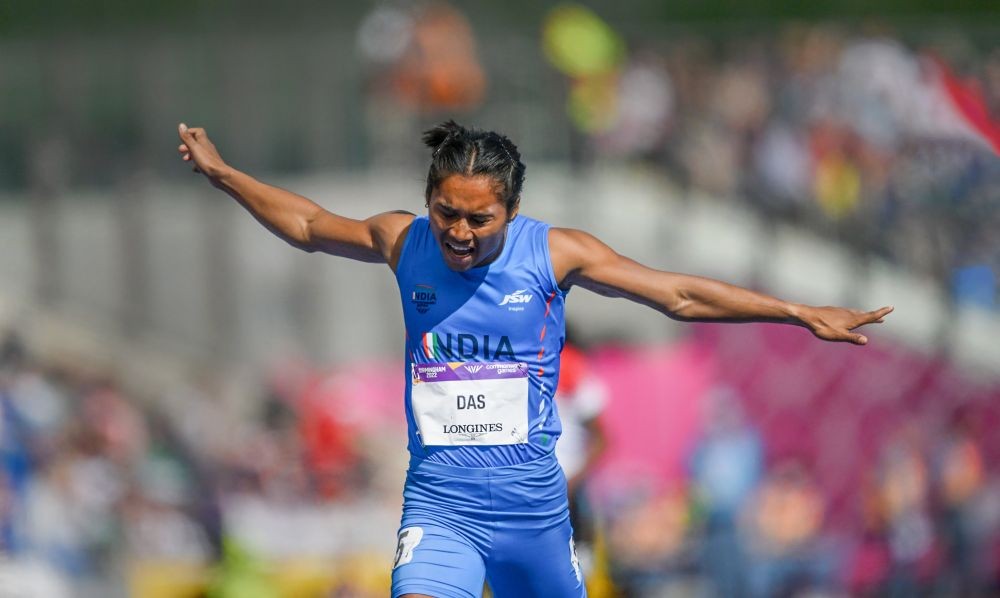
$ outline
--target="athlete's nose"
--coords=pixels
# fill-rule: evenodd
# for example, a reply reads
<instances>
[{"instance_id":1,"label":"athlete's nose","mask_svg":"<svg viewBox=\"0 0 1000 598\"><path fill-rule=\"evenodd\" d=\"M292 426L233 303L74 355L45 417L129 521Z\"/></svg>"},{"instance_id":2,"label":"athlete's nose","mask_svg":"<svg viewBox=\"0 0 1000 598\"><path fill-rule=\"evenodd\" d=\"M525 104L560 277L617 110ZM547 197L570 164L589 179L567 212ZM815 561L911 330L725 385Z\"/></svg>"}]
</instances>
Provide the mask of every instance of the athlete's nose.
<instances>
[{"instance_id":1,"label":"athlete's nose","mask_svg":"<svg viewBox=\"0 0 1000 598\"><path fill-rule=\"evenodd\" d=\"M455 241L463 243L471 241L473 237L471 228L468 226L468 222L464 219L459 218L451 228L451 235Z\"/></svg>"}]
</instances>

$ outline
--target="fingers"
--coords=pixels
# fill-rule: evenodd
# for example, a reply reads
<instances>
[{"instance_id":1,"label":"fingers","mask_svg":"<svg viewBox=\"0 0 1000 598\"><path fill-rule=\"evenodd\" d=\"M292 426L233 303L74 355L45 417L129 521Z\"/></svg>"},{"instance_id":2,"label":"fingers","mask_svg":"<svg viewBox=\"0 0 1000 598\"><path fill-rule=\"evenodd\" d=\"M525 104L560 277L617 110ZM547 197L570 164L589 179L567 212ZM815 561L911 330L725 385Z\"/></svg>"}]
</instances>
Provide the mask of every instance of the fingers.
<instances>
[{"instance_id":1,"label":"fingers","mask_svg":"<svg viewBox=\"0 0 1000 598\"><path fill-rule=\"evenodd\" d=\"M846 342L858 345L866 345L869 339L863 334L848 332L850 331L842 330L844 331L839 331L830 339L838 341Z\"/></svg>"},{"instance_id":2,"label":"fingers","mask_svg":"<svg viewBox=\"0 0 1000 598\"><path fill-rule=\"evenodd\" d=\"M187 143L193 141L197 142L201 138L205 136L205 132L203 128L197 127L189 128L185 123L180 123L178 126L178 132L181 139Z\"/></svg>"},{"instance_id":3,"label":"fingers","mask_svg":"<svg viewBox=\"0 0 1000 598\"><path fill-rule=\"evenodd\" d=\"M894 306L886 306L876 310L868 313L874 316L879 320L890 313L894 310Z\"/></svg>"},{"instance_id":4,"label":"fingers","mask_svg":"<svg viewBox=\"0 0 1000 598\"><path fill-rule=\"evenodd\" d=\"M844 342L859 345L865 345L868 343L868 339L865 335L845 331L833 330L825 332L818 332L814 335L823 340L835 342Z\"/></svg>"},{"instance_id":5,"label":"fingers","mask_svg":"<svg viewBox=\"0 0 1000 598\"><path fill-rule=\"evenodd\" d=\"M872 323L884 323L884 317L895 309L891 306L886 306L876 310L861 313L859 323L851 328Z\"/></svg>"},{"instance_id":6,"label":"fingers","mask_svg":"<svg viewBox=\"0 0 1000 598\"><path fill-rule=\"evenodd\" d=\"M188 162L192 161L191 147L200 141L199 137L204 137L204 129L200 128L190 128L184 123L178 124L178 133L183 142L178 147L178 151L182 156L182 160ZM192 165L192 171L199 174L201 171L196 165Z\"/></svg>"}]
</instances>

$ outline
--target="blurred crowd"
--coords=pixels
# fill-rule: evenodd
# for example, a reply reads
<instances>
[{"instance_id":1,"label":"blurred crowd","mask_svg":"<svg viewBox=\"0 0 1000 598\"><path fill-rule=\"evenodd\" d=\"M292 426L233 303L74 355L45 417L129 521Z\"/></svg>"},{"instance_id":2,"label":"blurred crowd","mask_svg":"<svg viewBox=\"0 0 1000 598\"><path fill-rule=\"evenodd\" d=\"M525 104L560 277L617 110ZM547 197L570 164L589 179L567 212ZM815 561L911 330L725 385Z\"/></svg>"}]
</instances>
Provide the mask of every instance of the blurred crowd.
<instances>
[{"instance_id":1,"label":"blurred crowd","mask_svg":"<svg viewBox=\"0 0 1000 598\"><path fill-rule=\"evenodd\" d=\"M628 52L621 37L586 8L565 6L550 13L542 40L551 63L568 77L568 114L590 150L577 157L581 160L636 159L669 173L680 185L723 198L749 202L770 215L794 220L856 247L859 253L884 257L911 270L936 276L957 303L996 309L1000 271L1000 237L992 233L1000 223L1000 48L988 41L979 45L955 32L925 42L904 43L905 37L874 25L868 33L824 24L775 27L773 31L709 36L682 32L666 39L642 39Z\"/></svg>"},{"instance_id":2,"label":"blurred crowd","mask_svg":"<svg viewBox=\"0 0 1000 598\"><path fill-rule=\"evenodd\" d=\"M819 343L799 329L774 326L700 326L689 337L658 351L605 345L587 353L571 348L559 405L567 424L568 469L579 553L593 596L691 596L990 595L1000 591L1000 442L992 432L1000 422L1000 380L973 382L944 362L878 341L863 351ZM28 596L290 596L374 596L386 593L405 462L399 364L347 364L333 372L292 360L279 365L233 402L209 381L172 391L154 401L141 400L90 370L37 362L13 334L4 340L0 368L0 581Z\"/></svg>"},{"instance_id":3,"label":"blurred crowd","mask_svg":"<svg viewBox=\"0 0 1000 598\"><path fill-rule=\"evenodd\" d=\"M664 393L657 400L693 404L693 411L680 406L653 419L646 413L608 429L611 446L637 435L656 434L666 416L685 420L691 432L682 449L659 464L660 484L619 479L614 470L629 462L612 458L594 477L596 501L605 531L611 576L619 590L630 596L700 595L735 596L986 596L1000 592L1000 443L994 431L1000 420L1000 380L973 382L945 362L879 342L863 351L826 345L799 330L767 325L729 326L699 325L685 344L688 356L676 351L655 357L661 367L680 366L668 375L703 370L702 391L691 395ZM610 415L636 401L633 394L613 391ZM597 352L593 363L606 371L621 358L605 349ZM666 383L651 375L642 385L647 388Z\"/></svg>"},{"instance_id":4,"label":"blurred crowd","mask_svg":"<svg viewBox=\"0 0 1000 598\"><path fill-rule=\"evenodd\" d=\"M358 378L371 380L369 385L287 364L228 405L216 378L208 374L200 384L183 385L155 398L132 395L85 363L44 363L32 358L16 333L5 336L0 353L0 596L46 597L185 596L359 596L384 594L398 516L405 447L388 444L401 436L399 417L384 418L369 405L364 416L351 407L355 393L398 398L402 383L389 383L390 391L378 389L388 377L381 371L360 371Z\"/></svg>"}]
</instances>

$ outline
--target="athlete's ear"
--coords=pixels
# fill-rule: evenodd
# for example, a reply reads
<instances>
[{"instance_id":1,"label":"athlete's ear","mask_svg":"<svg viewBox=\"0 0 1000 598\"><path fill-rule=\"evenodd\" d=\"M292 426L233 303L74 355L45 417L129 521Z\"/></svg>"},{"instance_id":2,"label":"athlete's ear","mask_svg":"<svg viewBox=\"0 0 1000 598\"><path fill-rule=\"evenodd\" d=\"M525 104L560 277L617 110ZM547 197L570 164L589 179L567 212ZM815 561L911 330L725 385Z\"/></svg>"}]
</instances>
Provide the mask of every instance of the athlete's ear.
<instances>
[{"instance_id":1,"label":"athlete's ear","mask_svg":"<svg viewBox=\"0 0 1000 598\"><path fill-rule=\"evenodd\" d=\"M507 221L508 223L512 221L518 213L519 209L519 203L520 199L518 197L514 202L509 214L508 213Z\"/></svg>"}]
</instances>

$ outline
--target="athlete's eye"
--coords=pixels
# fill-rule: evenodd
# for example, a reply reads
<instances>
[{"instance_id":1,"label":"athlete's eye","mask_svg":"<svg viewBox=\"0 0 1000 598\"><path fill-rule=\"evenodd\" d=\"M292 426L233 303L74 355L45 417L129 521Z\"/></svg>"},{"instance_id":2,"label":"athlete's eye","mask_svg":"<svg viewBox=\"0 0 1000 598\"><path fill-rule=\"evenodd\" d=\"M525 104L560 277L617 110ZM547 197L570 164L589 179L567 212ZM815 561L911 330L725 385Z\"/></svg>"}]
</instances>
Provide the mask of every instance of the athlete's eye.
<instances>
[{"instance_id":1,"label":"athlete's eye","mask_svg":"<svg viewBox=\"0 0 1000 598\"><path fill-rule=\"evenodd\" d=\"M443 206L439 206L438 211L441 216L445 218L453 218L456 214L456 212L450 208Z\"/></svg>"},{"instance_id":2,"label":"athlete's eye","mask_svg":"<svg viewBox=\"0 0 1000 598\"><path fill-rule=\"evenodd\" d=\"M487 216L474 216L469 220L476 226L482 226L488 223L492 219Z\"/></svg>"}]
</instances>

